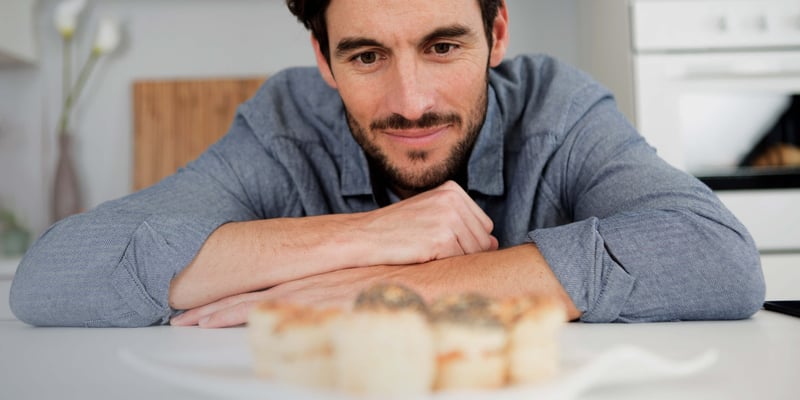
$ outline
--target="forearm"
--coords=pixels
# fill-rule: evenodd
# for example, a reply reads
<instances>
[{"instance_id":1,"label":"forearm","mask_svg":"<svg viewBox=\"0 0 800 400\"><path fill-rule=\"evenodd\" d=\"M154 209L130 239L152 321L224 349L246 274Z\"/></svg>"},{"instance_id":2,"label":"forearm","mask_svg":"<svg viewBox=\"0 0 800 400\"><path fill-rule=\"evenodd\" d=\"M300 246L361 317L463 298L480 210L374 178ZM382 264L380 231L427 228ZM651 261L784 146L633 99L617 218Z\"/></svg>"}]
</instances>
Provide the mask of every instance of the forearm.
<instances>
[{"instance_id":1,"label":"forearm","mask_svg":"<svg viewBox=\"0 0 800 400\"><path fill-rule=\"evenodd\" d=\"M170 290L170 306L179 309L194 308L229 296L268 288L278 284L345 268L385 265L409 265L497 248L497 240L491 236L492 222L456 183L448 182L430 191L383 208L361 213L337 214L308 217L272 219L226 224L211 235L192 262L173 280Z\"/></svg>"},{"instance_id":2,"label":"forearm","mask_svg":"<svg viewBox=\"0 0 800 400\"><path fill-rule=\"evenodd\" d=\"M229 223L222 226L211 234L191 263L171 282L169 300L171 308L188 309L203 305L228 296L264 289L282 283L347 267L361 267L364 261L357 256L364 253L363 242L356 238L354 224L357 215L341 214L298 218L283 218Z\"/></svg>"},{"instance_id":3,"label":"forearm","mask_svg":"<svg viewBox=\"0 0 800 400\"><path fill-rule=\"evenodd\" d=\"M564 305L570 320L579 318L581 313L576 307L560 282L551 270L539 250L534 244L529 243L497 251L484 252L444 259L398 269L391 272L388 279L404 284L418 291L426 300L430 301L447 294L476 291L498 299L530 295L558 298Z\"/></svg>"},{"instance_id":4,"label":"forearm","mask_svg":"<svg viewBox=\"0 0 800 400\"><path fill-rule=\"evenodd\" d=\"M482 252L431 261L426 263L400 266L382 265L360 268L347 268L286 282L266 290L235 295L188 311L170 322L174 325L199 325L203 327L223 327L245 323L250 308L259 302L275 300L288 303L307 304L319 307L351 307L358 293L374 284L384 282L392 282L404 285L416 291L430 302L443 295L467 292L477 292L499 299L533 295L561 299L570 319L580 318L580 313L558 280L550 270L534 244L526 244L502 250Z\"/></svg>"}]
</instances>

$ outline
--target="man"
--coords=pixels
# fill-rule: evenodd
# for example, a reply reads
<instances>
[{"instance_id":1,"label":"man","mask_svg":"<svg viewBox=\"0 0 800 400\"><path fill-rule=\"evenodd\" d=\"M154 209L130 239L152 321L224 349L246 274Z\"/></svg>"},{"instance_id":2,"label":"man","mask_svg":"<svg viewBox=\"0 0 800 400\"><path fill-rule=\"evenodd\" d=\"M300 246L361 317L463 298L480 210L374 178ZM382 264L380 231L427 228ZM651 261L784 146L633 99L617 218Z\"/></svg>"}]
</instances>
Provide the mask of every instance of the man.
<instances>
[{"instance_id":1,"label":"man","mask_svg":"<svg viewBox=\"0 0 800 400\"><path fill-rule=\"evenodd\" d=\"M242 324L252 303L273 298L318 304L349 304L360 289L379 281L401 282L430 299L450 292L479 291L497 297L536 293L563 300L570 318L586 321L644 321L746 318L760 308L765 294L757 251L746 230L699 181L665 164L617 111L609 94L582 74L547 57L524 57L502 62L508 42L508 11L501 0L333 0L288 2L290 9L311 31L318 69L292 69L271 77L255 97L242 106L228 134L191 165L153 187L58 223L39 239L22 262L12 288L11 308L21 320L38 325L135 326L163 323L215 327Z\"/></svg>"}]
</instances>

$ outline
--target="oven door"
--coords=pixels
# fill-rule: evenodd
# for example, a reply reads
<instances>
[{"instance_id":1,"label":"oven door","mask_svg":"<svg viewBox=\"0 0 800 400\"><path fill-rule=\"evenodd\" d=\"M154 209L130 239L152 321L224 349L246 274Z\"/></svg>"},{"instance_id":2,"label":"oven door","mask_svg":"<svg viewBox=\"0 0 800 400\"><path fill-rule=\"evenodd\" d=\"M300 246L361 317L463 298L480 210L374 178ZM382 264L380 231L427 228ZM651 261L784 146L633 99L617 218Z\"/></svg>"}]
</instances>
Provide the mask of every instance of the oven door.
<instances>
[{"instance_id":1,"label":"oven door","mask_svg":"<svg viewBox=\"0 0 800 400\"><path fill-rule=\"evenodd\" d=\"M657 148L660 155L675 166L697 175L728 169L737 165L740 158L746 154L788 106L791 94L800 94L800 51L792 52L646 54L635 56L636 118L638 127L651 144Z\"/></svg>"},{"instance_id":2,"label":"oven door","mask_svg":"<svg viewBox=\"0 0 800 400\"><path fill-rule=\"evenodd\" d=\"M639 54L634 57L636 120L639 130L664 159L679 168L699 177L712 187L726 206L748 227L762 254L762 262L768 281L768 297L772 299L785 298L800 298L800 168L766 169L740 168L739 163L788 107L792 95L800 93L800 51L754 51L750 52L700 52Z\"/></svg>"}]
</instances>

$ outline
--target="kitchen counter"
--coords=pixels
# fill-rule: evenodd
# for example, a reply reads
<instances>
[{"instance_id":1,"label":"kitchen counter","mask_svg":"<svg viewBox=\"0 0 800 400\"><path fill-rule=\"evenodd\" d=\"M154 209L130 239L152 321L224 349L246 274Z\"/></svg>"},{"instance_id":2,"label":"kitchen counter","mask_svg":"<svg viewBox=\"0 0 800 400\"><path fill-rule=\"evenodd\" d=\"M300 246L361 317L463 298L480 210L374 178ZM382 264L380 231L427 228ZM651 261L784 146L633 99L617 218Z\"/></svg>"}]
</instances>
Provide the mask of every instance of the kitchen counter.
<instances>
[{"instance_id":1,"label":"kitchen counter","mask_svg":"<svg viewBox=\"0 0 800 400\"><path fill-rule=\"evenodd\" d=\"M760 310L752 319L740 321L688 322L642 324L568 324L564 330L561 339L564 356L603 351L618 345L633 345L668 359L686 360L712 349L716 350L719 359L710 367L696 374L680 377L662 378L644 383L621 384L590 389L580 399L751 399L755 398L776 399L797 398L796 381L800 374L800 318ZM124 354L199 354L233 348L235 353L247 354L245 328L207 330L194 327L156 327L129 329L58 328L34 328L15 320L2 320L0 328L0 397L12 399L76 398L83 399L142 399L146 398L191 399L215 398L203 390L191 390L172 381L154 376L127 363Z\"/></svg>"}]
</instances>

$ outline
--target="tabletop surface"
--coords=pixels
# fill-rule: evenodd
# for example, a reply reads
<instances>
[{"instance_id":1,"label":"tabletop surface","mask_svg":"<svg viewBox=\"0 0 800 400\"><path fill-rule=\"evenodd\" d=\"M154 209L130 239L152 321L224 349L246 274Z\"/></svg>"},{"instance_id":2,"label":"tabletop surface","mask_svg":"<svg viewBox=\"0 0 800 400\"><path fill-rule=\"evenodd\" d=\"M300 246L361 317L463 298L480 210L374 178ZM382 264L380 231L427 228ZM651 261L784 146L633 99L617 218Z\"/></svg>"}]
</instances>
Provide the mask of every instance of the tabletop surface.
<instances>
[{"instance_id":1,"label":"tabletop surface","mask_svg":"<svg viewBox=\"0 0 800 400\"><path fill-rule=\"evenodd\" d=\"M619 345L633 345L664 357L678 360L691 358L711 349L717 350L718 359L712 366L697 374L675 378L658 379L648 382L592 388L578 398L585 399L676 399L797 399L796 381L800 378L800 318L760 310L752 319L737 321L682 322L641 324L595 324L573 323L566 326L561 335L562 353L597 352ZM196 391L143 373L124 361L121 352L154 354L181 351L187 353L239 346L246 351L246 329L242 327L211 330L192 327L156 327L125 329L72 328L34 328L13 319L0 320L0 398L17 399L56 399L69 398L92 399L141 399L145 398L194 399L214 398L208 392Z\"/></svg>"}]
</instances>

